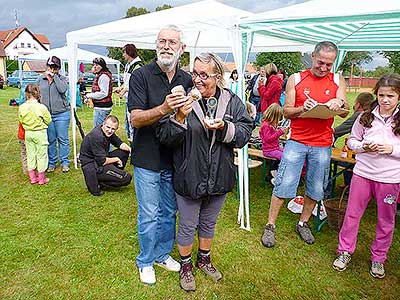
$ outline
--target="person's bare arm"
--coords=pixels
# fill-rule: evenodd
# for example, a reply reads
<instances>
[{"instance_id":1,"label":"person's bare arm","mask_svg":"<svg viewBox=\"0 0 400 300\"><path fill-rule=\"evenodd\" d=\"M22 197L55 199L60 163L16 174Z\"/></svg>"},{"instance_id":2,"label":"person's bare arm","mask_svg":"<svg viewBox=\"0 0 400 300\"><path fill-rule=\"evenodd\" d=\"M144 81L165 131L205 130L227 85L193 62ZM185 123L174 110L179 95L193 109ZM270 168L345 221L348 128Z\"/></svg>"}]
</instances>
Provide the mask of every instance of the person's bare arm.
<instances>
[{"instance_id":1,"label":"person's bare arm","mask_svg":"<svg viewBox=\"0 0 400 300\"><path fill-rule=\"evenodd\" d=\"M346 87L345 78L341 75L340 74L339 81L339 87L336 94L336 98L329 100L326 104L330 109L334 111L339 109L342 108L349 110L349 106L347 98ZM347 116L349 112L345 112L345 113L338 115L343 118Z\"/></svg>"},{"instance_id":2,"label":"person's bare arm","mask_svg":"<svg viewBox=\"0 0 400 300\"><path fill-rule=\"evenodd\" d=\"M295 90L295 86L294 75L291 75L288 80L286 87L285 93L284 114L285 118L292 119L294 119L301 115L301 114L305 112L305 110L303 106L299 107L294 107L295 103L295 97L296 95Z\"/></svg>"},{"instance_id":3,"label":"person's bare arm","mask_svg":"<svg viewBox=\"0 0 400 300\"><path fill-rule=\"evenodd\" d=\"M119 148L120 149L124 151L131 152L131 147L126 144L127 143L122 143Z\"/></svg>"}]
</instances>

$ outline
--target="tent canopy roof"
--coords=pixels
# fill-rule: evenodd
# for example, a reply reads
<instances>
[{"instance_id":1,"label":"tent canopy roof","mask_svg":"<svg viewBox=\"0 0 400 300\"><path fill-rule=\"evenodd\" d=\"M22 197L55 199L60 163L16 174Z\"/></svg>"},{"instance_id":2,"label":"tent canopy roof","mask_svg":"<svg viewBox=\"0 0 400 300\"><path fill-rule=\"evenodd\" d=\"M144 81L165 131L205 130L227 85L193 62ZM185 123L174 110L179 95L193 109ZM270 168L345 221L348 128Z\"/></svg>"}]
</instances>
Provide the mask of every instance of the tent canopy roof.
<instances>
[{"instance_id":1,"label":"tent canopy roof","mask_svg":"<svg viewBox=\"0 0 400 300\"><path fill-rule=\"evenodd\" d=\"M36 54L24 56L20 57L21 60L28 61L46 61L50 56L54 55L60 58L64 62L68 62L69 56L68 47L61 47L59 48L55 48L45 52L41 52ZM85 63L92 63L93 59L97 57L101 57L105 60L107 64L120 64L120 61L104 56L100 55L96 53L81 49L77 48L77 61Z\"/></svg>"},{"instance_id":2,"label":"tent canopy roof","mask_svg":"<svg viewBox=\"0 0 400 300\"><path fill-rule=\"evenodd\" d=\"M363 51L384 50L400 50L400 2L396 0L365 0L361 2L357 1L339 0L332 1L320 0L313 0L306 2L271 11L264 12L256 15L244 18L240 22L240 28L247 31L251 31L261 35L277 37L307 44L315 44L320 41L325 40L333 41L343 50Z\"/></svg>"},{"instance_id":3,"label":"tent canopy roof","mask_svg":"<svg viewBox=\"0 0 400 300\"><path fill-rule=\"evenodd\" d=\"M228 6L214 0L206 0L169 9L119 20L67 33L67 43L100 45L107 46L122 46L128 43L134 43L137 48L142 49L155 49L155 40L160 29L166 25L173 24L179 27L183 33L183 40L186 45L186 51L201 52L232 52L232 40L229 32L237 29L240 18L254 16L254 13ZM253 40L253 51L282 51L291 47L299 51L303 50L303 43L280 39L279 37L273 37L259 36Z\"/></svg>"}]
</instances>

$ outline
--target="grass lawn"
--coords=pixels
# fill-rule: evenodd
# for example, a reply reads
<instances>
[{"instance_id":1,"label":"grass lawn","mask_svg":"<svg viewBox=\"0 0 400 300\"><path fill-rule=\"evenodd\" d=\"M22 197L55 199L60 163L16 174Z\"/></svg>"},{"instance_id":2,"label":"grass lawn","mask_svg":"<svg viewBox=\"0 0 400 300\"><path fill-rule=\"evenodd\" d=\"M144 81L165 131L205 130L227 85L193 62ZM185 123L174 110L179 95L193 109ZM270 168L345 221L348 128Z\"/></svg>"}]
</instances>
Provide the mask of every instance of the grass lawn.
<instances>
[{"instance_id":1,"label":"grass lawn","mask_svg":"<svg viewBox=\"0 0 400 300\"><path fill-rule=\"evenodd\" d=\"M333 270L331 264L336 255L337 233L326 226L316 236L315 245L305 245L293 230L299 217L283 208L277 223L277 243L274 249L266 249L261 245L260 238L266 221L272 187L261 188L261 168L251 170L250 200L251 232L241 230L236 223L238 203L234 193L230 193L219 219L212 253L214 262L224 275L222 282L214 283L197 270L196 277L197 291L188 295L180 289L177 273L170 273L156 267L157 281L156 286L145 286L140 283L135 261L138 251L136 218L137 204L132 185L117 191L108 191L101 197L93 197L87 192L81 171L73 169L64 175L59 168L49 176L51 182L44 186L30 185L27 175L22 174L19 157L20 149L17 140L17 107L8 106L9 99L19 95L18 89L8 88L0 91L0 108L2 112L0 146L0 299L329 299L400 299L400 252L399 225L397 224L394 239L386 266L386 278L382 280L374 279L369 275L369 247L374 239L376 212L375 204L371 203L361 223L358 246L348 269L341 274ZM86 108L78 113L86 133L92 128L92 111ZM123 122L124 106L115 106L113 111ZM126 139L122 121L119 136ZM175 248L171 256L179 257ZM353 99L355 94L351 93L349 98Z\"/></svg>"}]
</instances>

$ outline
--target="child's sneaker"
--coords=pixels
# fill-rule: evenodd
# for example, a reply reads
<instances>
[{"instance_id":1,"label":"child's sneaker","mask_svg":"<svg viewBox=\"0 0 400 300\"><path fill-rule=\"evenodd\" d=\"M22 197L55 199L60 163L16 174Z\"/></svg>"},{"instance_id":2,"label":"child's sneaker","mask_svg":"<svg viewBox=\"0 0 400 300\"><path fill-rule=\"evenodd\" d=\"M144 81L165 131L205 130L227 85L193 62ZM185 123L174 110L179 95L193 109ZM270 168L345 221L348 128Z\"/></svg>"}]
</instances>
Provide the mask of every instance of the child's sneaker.
<instances>
[{"instance_id":1,"label":"child's sneaker","mask_svg":"<svg viewBox=\"0 0 400 300\"><path fill-rule=\"evenodd\" d=\"M385 277L385 272L384 265L383 263L375 262L371 262L370 274L372 277L381 279Z\"/></svg>"},{"instance_id":2,"label":"child's sneaker","mask_svg":"<svg viewBox=\"0 0 400 300\"><path fill-rule=\"evenodd\" d=\"M278 170L271 170L270 172L272 177L276 177L277 171Z\"/></svg>"},{"instance_id":3,"label":"child's sneaker","mask_svg":"<svg viewBox=\"0 0 400 300\"><path fill-rule=\"evenodd\" d=\"M334 269L340 272L346 270L349 263L350 263L351 259L351 254L346 251L342 251L338 257L334 260L333 265L332 265Z\"/></svg>"}]
</instances>

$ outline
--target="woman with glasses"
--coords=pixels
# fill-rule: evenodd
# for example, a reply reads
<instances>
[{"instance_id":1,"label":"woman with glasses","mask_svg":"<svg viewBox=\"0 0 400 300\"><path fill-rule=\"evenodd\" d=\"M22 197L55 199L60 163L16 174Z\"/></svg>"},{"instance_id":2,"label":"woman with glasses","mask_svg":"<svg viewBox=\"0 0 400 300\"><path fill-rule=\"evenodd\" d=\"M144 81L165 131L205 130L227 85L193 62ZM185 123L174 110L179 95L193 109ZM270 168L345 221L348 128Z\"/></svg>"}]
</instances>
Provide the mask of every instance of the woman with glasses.
<instances>
[{"instance_id":1,"label":"woman with glasses","mask_svg":"<svg viewBox=\"0 0 400 300\"><path fill-rule=\"evenodd\" d=\"M195 58L192 76L193 83L201 95L201 99L193 102L193 98L188 95L186 103L173 114L160 120L157 131L160 142L173 149L174 181L178 209L180 216L177 241L179 251L181 258L180 285L186 291L195 291L195 282L191 258L196 228L198 233L199 245L196 266L213 279L217 281L222 278L222 274L213 265L210 258L210 253L214 235L215 224L228 192L233 189L235 179L234 148L239 148L244 146L250 138L253 124L240 98L225 88L223 64L219 57L210 53L202 53Z\"/></svg>"},{"instance_id":2,"label":"woman with glasses","mask_svg":"<svg viewBox=\"0 0 400 300\"><path fill-rule=\"evenodd\" d=\"M91 99L94 108L94 112L93 117L94 127L101 125L109 114L111 113L113 103L112 102L112 90L113 84L112 75L108 68L104 59L100 57L93 59L92 71L96 76L93 82L92 88L92 92L87 94L87 98Z\"/></svg>"}]
</instances>

